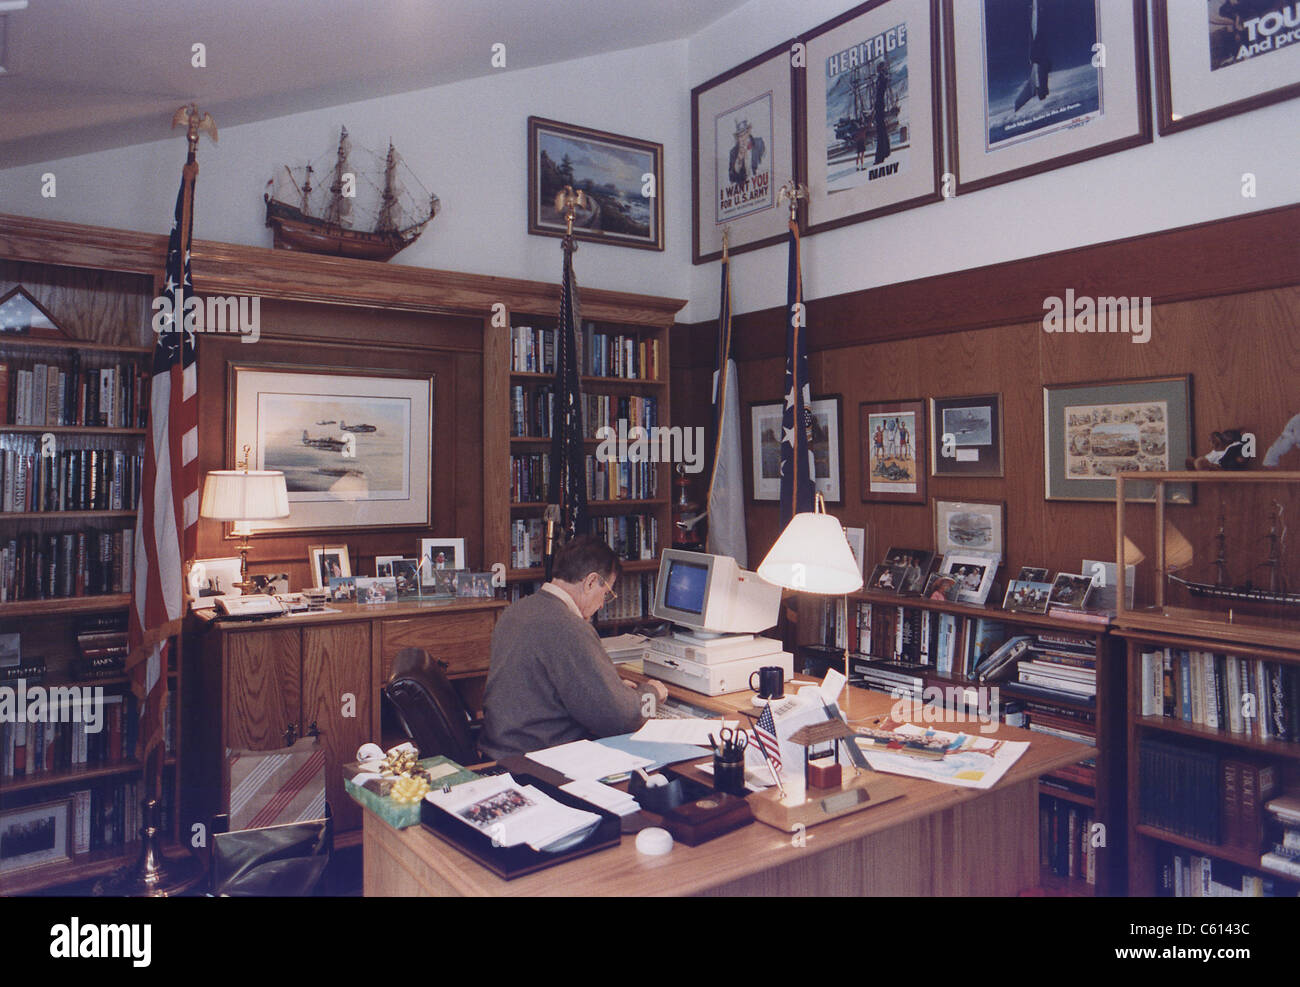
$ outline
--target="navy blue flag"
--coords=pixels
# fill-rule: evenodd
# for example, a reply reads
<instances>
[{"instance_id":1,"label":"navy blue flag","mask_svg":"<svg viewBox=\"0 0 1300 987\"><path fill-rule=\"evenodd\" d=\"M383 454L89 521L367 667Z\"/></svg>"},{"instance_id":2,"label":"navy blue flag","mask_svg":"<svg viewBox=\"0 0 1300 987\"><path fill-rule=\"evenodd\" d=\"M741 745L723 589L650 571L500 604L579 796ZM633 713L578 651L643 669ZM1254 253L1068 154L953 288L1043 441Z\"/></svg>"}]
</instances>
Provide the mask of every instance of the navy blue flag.
<instances>
[{"instance_id":1,"label":"navy blue flag","mask_svg":"<svg viewBox=\"0 0 1300 987\"><path fill-rule=\"evenodd\" d=\"M576 344L579 321L579 305L572 263L573 240L567 237L562 241L564 258L555 364L555 395L548 502L560 508L556 544L588 532L587 499L580 376Z\"/></svg>"},{"instance_id":2,"label":"navy blue flag","mask_svg":"<svg viewBox=\"0 0 1300 987\"><path fill-rule=\"evenodd\" d=\"M781 448L780 503L782 528L788 524L796 513L813 511L815 486L811 444L812 418L806 347L806 319L802 292L798 228L793 221L790 225L786 327L787 337Z\"/></svg>"}]
</instances>

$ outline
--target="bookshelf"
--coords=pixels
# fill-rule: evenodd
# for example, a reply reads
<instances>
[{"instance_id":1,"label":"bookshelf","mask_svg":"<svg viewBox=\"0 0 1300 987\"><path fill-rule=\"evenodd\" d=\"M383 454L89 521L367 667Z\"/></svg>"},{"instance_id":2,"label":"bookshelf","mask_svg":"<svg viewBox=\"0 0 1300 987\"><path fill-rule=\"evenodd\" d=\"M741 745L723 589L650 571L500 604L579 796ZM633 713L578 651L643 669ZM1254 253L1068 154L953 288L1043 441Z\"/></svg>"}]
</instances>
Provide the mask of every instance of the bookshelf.
<instances>
[{"instance_id":1,"label":"bookshelf","mask_svg":"<svg viewBox=\"0 0 1300 987\"><path fill-rule=\"evenodd\" d=\"M1124 894L1125 839L1124 670L1106 623L1018 612L868 589L821 604L815 636L841 653L847 643L851 665L869 658L879 678L862 684L885 692L905 678L919 684L922 700L937 699L951 710L969 705L970 715L977 716L976 698L965 691L985 684L999 687L999 717L1037 731L1068 730L1096 743L1095 763L1071 766L1040 779L1040 885L1051 894L1095 896ZM982 621L988 629L981 656L1014 635L1031 635L1034 649L1050 648L1055 640L1072 641L1071 647L1096 670L1096 695L1091 699L1056 693L1029 693L1006 679L984 684L970 679L965 670L977 657L961 658L972 651ZM1087 858L1082 846L1086 830L1105 842L1093 848L1093 880L1087 877ZM938 660L942 618L950 621L944 639L953 638L951 659ZM1070 854L1072 836L1080 853Z\"/></svg>"},{"instance_id":2,"label":"bookshelf","mask_svg":"<svg viewBox=\"0 0 1300 987\"><path fill-rule=\"evenodd\" d=\"M667 462L605 462L598 428L608 424L617 438L620 418L631 427L669 426L669 330L683 301L584 290L578 346L588 477L588 512L595 532L619 551L623 572L615 589L619 596L595 616L598 629L613 632L645 619L660 550L671 542L671 464ZM485 341L485 427L496 434L484 436L486 489L504 492L501 508L494 510L490 495L484 537L489 559L506 558L510 598L530 592L541 582L545 500L550 447L548 398L552 395L557 305L548 309L524 303L510 308L508 325L490 326Z\"/></svg>"},{"instance_id":3,"label":"bookshelf","mask_svg":"<svg viewBox=\"0 0 1300 987\"><path fill-rule=\"evenodd\" d=\"M132 566L131 555L147 424L151 350L147 345L149 300L157 293L157 273L113 268L114 256L93 238L69 245L59 260L47 262L43 245L15 238L0 258L0 295L20 285L50 317L56 328L0 336L0 637L20 647L21 663L0 673L0 682L15 689L20 678L26 689L102 689L99 729L67 716L0 725L0 817L32 807L71 800L68 858L0 873L0 894L22 894L105 876L137 857L143 778L135 747L138 715L128 676L121 670ZM168 751L164 763L164 823L174 842L177 823L178 715L173 701L180 685L174 648L167 679L173 694Z\"/></svg>"}]
</instances>

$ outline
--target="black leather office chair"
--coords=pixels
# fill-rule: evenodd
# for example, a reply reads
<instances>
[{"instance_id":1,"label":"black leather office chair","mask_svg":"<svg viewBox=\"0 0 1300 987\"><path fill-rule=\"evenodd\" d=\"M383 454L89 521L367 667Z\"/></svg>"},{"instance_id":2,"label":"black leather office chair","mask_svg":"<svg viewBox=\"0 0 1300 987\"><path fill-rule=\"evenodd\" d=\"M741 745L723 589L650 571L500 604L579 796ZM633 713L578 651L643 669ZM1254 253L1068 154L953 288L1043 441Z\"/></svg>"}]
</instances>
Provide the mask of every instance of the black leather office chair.
<instances>
[{"instance_id":1,"label":"black leather office chair","mask_svg":"<svg viewBox=\"0 0 1300 987\"><path fill-rule=\"evenodd\" d=\"M477 731L473 728L471 715L443 670L423 648L403 648L395 657L393 670L384 690L408 735L419 750L421 757L445 756L464 766L480 763L483 759L477 748Z\"/></svg>"}]
</instances>

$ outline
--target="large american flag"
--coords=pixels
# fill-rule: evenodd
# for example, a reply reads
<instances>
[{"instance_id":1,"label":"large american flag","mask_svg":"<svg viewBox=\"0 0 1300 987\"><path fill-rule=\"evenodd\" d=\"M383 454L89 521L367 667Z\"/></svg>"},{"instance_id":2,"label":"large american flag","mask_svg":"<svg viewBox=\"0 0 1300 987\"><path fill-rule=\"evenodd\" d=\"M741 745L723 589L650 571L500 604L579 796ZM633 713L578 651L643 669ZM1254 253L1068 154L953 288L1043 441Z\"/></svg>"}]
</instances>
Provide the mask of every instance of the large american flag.
<instances>
[{"instance_id":1,"label":"large american flag","mask_svg":"<svg viewBox=\"0 0 1300 987\"><path fill-rule=\"evenodd\" d=\"M815 486L810 435L812 419L806 347L806 319L802 291L798 224L790 222L786 324L787 337L783 419L780 452L780 509L782 527L788 524L796 513L813 511Z\"/></svg>"},{"instance_id":2,"label":"large american flag","mask_svg":"<svg viewBox=\"0 0 1300 987\"><path fill-rule=\"evenodd\" d=\"M765 705L762 713L756 722L753 729L755 736L775 771L780 771L782 766L779 743L777 738L774 720L770 704Z\"/></svg>"},{"instance_id":3,"label":"large american flag","mask_svg":"<svg viewBox=\"0 0 1300 987\"><path fill-rule=\"evenodd\" d=\"M146 791L161 777L164 715L168 693L167 664L169 638L179 631L184 612L183 562L194 555L199 505L199 474L197 452L197 374L194 332L183 329L184 302L191 288L190 267L193 191L197 168L192 151L183 171L166 257L164 294L171 300L171 315L156 335L143 472L134 541L132 597L129 615L129 672L140 707L140 758L145 765Z\"/></svg>"},{"instance_id":4,"label":"large american flag","mask_svg":"<svg viewBox=\"0 0 1300 987\"><path fill-rule=\"evenodd\" d=\"M577 333L580 327L578 296L571 255L576 246L570 236L562 241L564 255L555 361L555 396L548 501L560 510L558 543L587 532L587 511L585 463L585 449L583 439L582 400L577 350Z\"/></svg>"}]
</instances>

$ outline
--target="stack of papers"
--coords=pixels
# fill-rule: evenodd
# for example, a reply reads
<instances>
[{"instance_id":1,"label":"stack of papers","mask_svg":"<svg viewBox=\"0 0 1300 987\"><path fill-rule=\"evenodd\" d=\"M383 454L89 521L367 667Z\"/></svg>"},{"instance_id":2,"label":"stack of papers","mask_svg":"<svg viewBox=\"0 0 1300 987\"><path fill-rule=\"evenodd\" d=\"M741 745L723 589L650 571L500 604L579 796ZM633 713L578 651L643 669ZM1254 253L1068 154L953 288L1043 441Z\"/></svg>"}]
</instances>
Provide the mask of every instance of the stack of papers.
<instances>
[{"instance_id":1,"label":"stack of papers","mask_svg":"<svg viewBox=\"0 0 1300 987\"><path fill-rule=\"evenodd\" d=\"M629 815L639 810L639 805L631 795L597 781L572 781L561 786L561 790L621 816Z\"/></svg>"},{"instance_id":2,"label":"stack of papers","mask_svg":"<svg viewBox=\"0 0 1300 987\"><path fill-rule=\"evenodd\" d=\"M518 784L509 773L459 785L447 792L431 791L425 796L426 800L491 838L496 846L511 847L526 844L535 850L558 850L579 841L596 828L601 817L593 813L568 807L552 799L533 786Z\"/></svg>"},{"instance_id":3,"label":"stack of papers","mask_svg":"<svg viewBox=\"0 0 1300 987\"><path fill-rule=\"evenodd\" d=\"M580 740L527 754L528 759L559 772L572 780L592 780L628 773L639 767L646 767L654 763L652 759L631 754L588 740Z\"/></svg>"},{"instance_id":4,"label":"stack of papers","mask_svg":"<svg viewBox=\"0 0 1300 987\"><path fill-rule=\"evenodd\" d=\"M650 719L636 732L630 736L632 740L640 742L687 744L700 746L709 744L710 734L716 739L720 730L724 728L735 730L739 721L702 718L672 718L670 719Z\"/></svg>"},{"instance_id":5,"label":"stack of papers","mask_svg":"<svg viewBox=\"0 0 1300 987\"><path fill-rule=\"evenodd\" d=\"M612 661L617 663L643 659L647 650L650 639L644 635L634 634L625 634L606 638L603 638L601 642Z\"/></svg>"}]
</instances>

